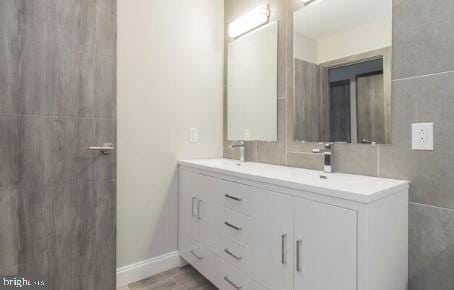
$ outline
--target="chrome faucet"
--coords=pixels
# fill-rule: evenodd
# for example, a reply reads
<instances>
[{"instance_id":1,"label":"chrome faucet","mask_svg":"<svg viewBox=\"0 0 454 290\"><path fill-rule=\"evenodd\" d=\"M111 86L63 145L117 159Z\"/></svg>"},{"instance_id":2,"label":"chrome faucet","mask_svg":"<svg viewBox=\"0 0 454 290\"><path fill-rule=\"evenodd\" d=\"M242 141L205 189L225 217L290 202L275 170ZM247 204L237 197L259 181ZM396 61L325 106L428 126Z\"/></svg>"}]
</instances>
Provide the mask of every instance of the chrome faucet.
<instances>
[{"instance_id":1,"label":"chrome faucet","mask_svg":"<svg viewBox=\"0 0 454 290\"><path fill-rule=\"evenodd\" d=\"M330 143L326 143L325 145L324 143L324 149L313 149L312 152L315 153L323 154L324 156L324 170L322 170L326 173L332 173L333 171L332 167L333 159L332 146Z\"/></svg>"},{"instance_id":2,"label":"chrome faucet","mask_svg":"<svg viewBox=\"0 0 454 290\"><path fill-rule=\"evenodd\" d=\"M240 150L240 160L241 162L245 162L246 161L245 152L246 146L245 141L238 141L238 144L234 144L229 147L234 148L239 148Z\"/></svg>"}]
</instances>

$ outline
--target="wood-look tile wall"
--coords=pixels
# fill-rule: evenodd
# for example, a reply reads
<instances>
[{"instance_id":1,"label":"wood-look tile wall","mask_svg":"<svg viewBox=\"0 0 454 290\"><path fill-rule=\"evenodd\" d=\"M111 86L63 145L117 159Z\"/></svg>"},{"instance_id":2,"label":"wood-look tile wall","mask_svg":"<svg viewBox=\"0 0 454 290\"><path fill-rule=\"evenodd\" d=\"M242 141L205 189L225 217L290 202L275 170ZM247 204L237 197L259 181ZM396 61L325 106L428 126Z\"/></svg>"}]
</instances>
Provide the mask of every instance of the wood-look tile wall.
<instances>
[{"instance_id":1,"label":"wood-look tile wall","mask_svg":"<svg viewBox=\"0 0 454 290\"><path fill-rule=\"evenodd\" d=\"M102 156L97 152L89 152L86 147L116 141L116 0L0 0L0 274L41 274L49 279L49 289L115 289L115 259L116 155Z\"/></svg>"},{"instance_id":2,"label":"wood-look tile wall","mask_svg":"<svg viewBox=\"0 0 454 290\"><path fill-rule=\"evenodd\" d=\"M454 2L447 0L426 1L422 0L393 0L392 131L392 145L334 145L334 167L338 172L407 179L412 181L410 192L410 275L409 290L454 289L454 262L454 151L453 147L454 113L454 59L452 55L454 48L454 33L452 29L454 22ZM269 3L272 15L271 19L279 23L278 66L279 70L278 83L278 142L273 143L257 142L248 142L247 147L249 160L267 163L314 169L321 169L322 163L321 156L309 152L319 144L301 144L294 141L294 114L293 69L291 65L293 58L292 29L292 12L301 7L301 0L225 0L226 30L230 21L259 4ZM411 122L435 122L435 151L430 152L411 151ZM238 158L238 152L229 148L230 142L226 140L226 131L224 127L224 158ZM226 34L226 42L231 41Z\"/></svg>"}]
</instances>

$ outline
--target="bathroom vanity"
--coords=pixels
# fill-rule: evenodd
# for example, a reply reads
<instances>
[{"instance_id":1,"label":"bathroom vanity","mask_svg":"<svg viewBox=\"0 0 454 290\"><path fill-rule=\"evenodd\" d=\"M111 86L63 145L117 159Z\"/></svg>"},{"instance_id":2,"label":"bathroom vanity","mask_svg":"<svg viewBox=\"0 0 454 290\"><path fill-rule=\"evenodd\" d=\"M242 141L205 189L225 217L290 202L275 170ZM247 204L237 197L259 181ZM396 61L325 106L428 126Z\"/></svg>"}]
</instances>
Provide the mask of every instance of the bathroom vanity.
<instances>
[{"instance_id":1,"label":"bathroom vanity","mask_svg":"<svg viewBox=\"0 0 454 290\"><path fill-rule=\"evenodd\" d=\"M245 290L292 290L405 290L408 276L408 182L404 181L336 173L328 174L318 171L254 163L240 163L234 160L222 159L179 161L179 250L182 257L220 289Z\"/></svg>"}]
</instances>

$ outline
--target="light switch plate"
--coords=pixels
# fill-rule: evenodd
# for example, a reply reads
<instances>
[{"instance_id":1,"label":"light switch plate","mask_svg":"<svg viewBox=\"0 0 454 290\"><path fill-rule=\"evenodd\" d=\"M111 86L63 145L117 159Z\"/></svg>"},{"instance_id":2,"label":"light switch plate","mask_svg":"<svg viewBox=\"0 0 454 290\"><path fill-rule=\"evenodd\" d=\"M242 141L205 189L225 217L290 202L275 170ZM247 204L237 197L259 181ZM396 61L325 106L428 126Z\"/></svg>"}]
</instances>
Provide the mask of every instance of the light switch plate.
<instances>
[{"instance_id":1,"label":"light switch plate","mask_svg":"<svg viewBox=\"0 0 454 290\"><path fill-rule=\"evenodd\" d=\"M197 128L190 128L190 137L189 139L190 143L198 143L199 141L199 129Z\"/></svg>"},{"instance_id":2,"label":"light switch plate","mask_svg":"<svg viewBox=\"0 0 454 290\"><path fill-rule=\"evenodd\" d=\"M434 149L433 125L433 123L415 123L413 124L412 125L412 149L415 150L420 150L433 151Z\"/></svg>"}]
</instances>

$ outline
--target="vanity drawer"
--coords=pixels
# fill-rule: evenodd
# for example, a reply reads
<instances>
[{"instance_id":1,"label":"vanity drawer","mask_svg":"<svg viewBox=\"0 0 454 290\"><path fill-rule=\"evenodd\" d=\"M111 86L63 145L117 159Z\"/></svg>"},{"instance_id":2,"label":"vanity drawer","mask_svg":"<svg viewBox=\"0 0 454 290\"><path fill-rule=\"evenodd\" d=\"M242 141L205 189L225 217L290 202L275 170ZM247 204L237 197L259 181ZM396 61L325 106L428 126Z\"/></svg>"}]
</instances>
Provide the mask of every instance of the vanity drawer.
<instances>
[{"instance_id":1,"label":"vanity drawer","mask_svg":"<svg viewBox=\"0 0 454 290\"><path fill-rule=\"evenodd\" d=\"M199 268L202 266L203 256L203 251L202 244L190 235L183 231L179 231L179 248L180 254L183 258L197 269L200 270Z\"/></svg>"},{"instance_id":2,"label":"vanity drawer","mask_svg":"<svg viewBox=\"0 0 454 290\"><path fill-rule=\"evenodd\" d=\"M253 211L254 205L258 200L258 189L254 187L224 180L222 182L222 193L224 201L223 205L234 210L242 213L249 216L253 216Z\"/></svg>"},{"instance_id":3,"label":"vanity drawer","mask_svg":"<svg viewBox=\"0 0 454 290\"><path fill-rule=\"evenodd\" d=\"M239 270L243 273L250 274L250 269L249 267L250 263L250 249L249 247L238 242L233 240L227 236L223 235L218 253L223 259L225 261Z\"/></svg>"},{"instance_id":4,"label":"vanity drawer","mask_svg":"<svg viewBox=\"0 0 454 290\"><path fill-rule=\"evenodd\" d=\"M185 232L180 231L179 236L180 234L179 243L180 255L189 263L209 280L216 285L220 283L219 277L220 273L217 269L219 265L219 259L214 252L210 250L205 244L197 241Z\"/></svg>"},{"instance_id":5,"label":"vanity drawer","mask_svg":"<svg viewBox=\"0 0 454 290\"><path fill-rule=\"evenodd\" d=\"M241 213L235 211L228 208L223 208L223 216L222 233L226 236L247 246L253 244L254 233L253 224L253 220L249 217Z\"/></svg>"},{"instance_id":6,"label":"vanity drawer","mask_svg":"<svg viewBox=\"0 0 454 290\"><path fill-rule=\"evenodd\" d=\"M219 286L220 290L266 290L268 289L259 284L254 281L230 265L229 265L223 261L221 263L222 270L222 274L220 276L220 282Z\"/></svg>"}]
</instances>

